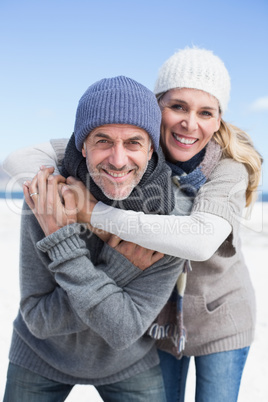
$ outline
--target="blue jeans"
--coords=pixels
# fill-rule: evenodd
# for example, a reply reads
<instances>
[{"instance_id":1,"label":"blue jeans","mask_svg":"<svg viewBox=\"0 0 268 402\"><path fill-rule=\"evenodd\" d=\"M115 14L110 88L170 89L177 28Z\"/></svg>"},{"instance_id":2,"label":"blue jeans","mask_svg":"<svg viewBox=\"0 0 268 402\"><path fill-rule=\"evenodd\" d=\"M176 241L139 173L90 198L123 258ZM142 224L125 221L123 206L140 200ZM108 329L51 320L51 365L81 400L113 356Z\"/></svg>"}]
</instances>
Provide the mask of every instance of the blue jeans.
<instances>
[{"instance_id":1,"label":"blue jeans","mask_svg":"<svg viewBox=\"0 0 268 402\"><path fill-rule=\"evenodd\" d=\"M72 389L74 385L59 383L45 378L19 366L10 363L8 371L6 388L3 402L60 402L65 400ZM144 372L125 380L112 384L95 386L104 402L146 402L150 401L159 402L166 402L163 380L160 367L156 366Z\"/></svg>"},{"instance_id":2,"label":"blue jeans","mask_svg":"<svg viewBox=\"0 0 268 402\"><path fill-rule=\"evenodd\" d=\"M242 374L250 347L245 348L196 357L195 356L196 379L196 383L195 402L237 402ZM190 358L185 356L180 360L165 352L159 350L160 363L164 380L167 400L167 402L184 402L187 375L189 366Z\"/></svg>"}]
</instances>

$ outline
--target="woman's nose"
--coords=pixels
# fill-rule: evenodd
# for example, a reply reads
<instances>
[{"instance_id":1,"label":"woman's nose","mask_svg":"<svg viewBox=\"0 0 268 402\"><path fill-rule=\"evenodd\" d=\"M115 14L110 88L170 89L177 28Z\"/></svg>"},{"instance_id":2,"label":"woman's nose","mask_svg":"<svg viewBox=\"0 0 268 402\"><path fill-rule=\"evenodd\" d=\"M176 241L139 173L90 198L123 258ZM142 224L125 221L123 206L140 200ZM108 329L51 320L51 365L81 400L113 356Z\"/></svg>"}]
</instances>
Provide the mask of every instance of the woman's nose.
<instances>
[{"instance_id":1,"label":"woman's nose","mask_svg":"<svg viewBox=\"0 0 268 402\"><path fill-rule=\"evenodd\" d=\"M189 113L184 119L181 123L182 127L186 129L187 131L191 132L196 130L198 126L197 122L197 118L195 114L193 113Z\"/></svg>"}]
</instances>

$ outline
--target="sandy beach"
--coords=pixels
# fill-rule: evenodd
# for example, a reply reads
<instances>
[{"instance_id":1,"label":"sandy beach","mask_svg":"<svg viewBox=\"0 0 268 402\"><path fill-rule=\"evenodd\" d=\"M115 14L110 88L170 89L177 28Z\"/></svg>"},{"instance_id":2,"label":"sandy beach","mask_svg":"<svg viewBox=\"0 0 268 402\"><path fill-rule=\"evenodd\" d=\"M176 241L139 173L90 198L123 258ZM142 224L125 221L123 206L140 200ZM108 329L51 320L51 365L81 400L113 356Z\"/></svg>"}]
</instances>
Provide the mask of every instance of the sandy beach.
<instances>
[{"instance_id":1,"label":"sandy beach","mask_svg":"<svg viewBox=\"0 0 268 402\"><path fill-rule=\"evenodd\" d=\"M255 340L252 346L245 369L238 402L268 402L268 368L267 364L268 358L268 307L267 303L268 261L268 203L257 202L250 219L243 219L241 233L244 254L256 293L257 303L257 323ZM6 371L8 363L8 354L13 322L17 312L19 300L18 266L19 260L20 214L22 200L10 200L0 199L0 248L2 276L0 287L0 320L1 324L0 345L0 399L2 400L4 391ZM97 402L103 401L92 386L75 386L67 400L69 402L84 401ZM194 374L193 365L191 365L187 388L186 402L194 402Z\"/></svg>"}]
</instances>

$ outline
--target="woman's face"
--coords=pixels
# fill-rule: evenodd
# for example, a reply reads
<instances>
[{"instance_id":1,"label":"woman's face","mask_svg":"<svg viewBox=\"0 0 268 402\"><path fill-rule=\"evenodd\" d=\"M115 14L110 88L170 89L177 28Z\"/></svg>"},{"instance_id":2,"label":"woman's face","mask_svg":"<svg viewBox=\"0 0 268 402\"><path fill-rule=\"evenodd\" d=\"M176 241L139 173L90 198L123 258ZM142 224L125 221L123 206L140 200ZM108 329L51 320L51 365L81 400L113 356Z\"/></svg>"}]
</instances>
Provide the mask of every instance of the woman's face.
<instances>
[{"instance_id":1,"label":"woman's face","mask_svg":"<svg viewBox=\"0 0 268 402\"><path fill-rule=\"evenodd\" d=\"M178 161L187 161L202 150L212 137L215 132L219 129L221 117L219 110L219 105L217 99L211 95L203 91L194 89L183 88L181 89L174 89L170 90L164 94L160 101L160 105L162 112L161 135L161 144L167 160L174 163Z\"/></svg>"}]
</instances>

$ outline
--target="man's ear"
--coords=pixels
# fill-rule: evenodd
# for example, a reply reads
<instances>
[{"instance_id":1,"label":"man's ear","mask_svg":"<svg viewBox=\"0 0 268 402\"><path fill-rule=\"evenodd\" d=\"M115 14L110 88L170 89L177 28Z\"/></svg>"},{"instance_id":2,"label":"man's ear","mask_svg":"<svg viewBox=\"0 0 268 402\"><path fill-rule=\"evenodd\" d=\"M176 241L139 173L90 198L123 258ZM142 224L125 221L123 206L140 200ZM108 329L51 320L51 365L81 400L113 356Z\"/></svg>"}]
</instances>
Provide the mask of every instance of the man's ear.
<instances>
[{"instance_id":1,"label":"man's ear","mask_svg":"<svg viewBox=\"0 0 268 402\"><path fill-rule=\"evenodd\" d=\"M152 143L148 153L148 160L150 160L152 156L154 149Z\"/></svg>"},{"instance_id":2,"label":"man's ear","mask_svg":"<svg viewBox=\"0 0 268 402\"><path fill-rule=\"evenodd\" d=\"M86 148L84 147L86 147L85 144L86 143L83 143L82 152L83 157L86 157Z\"/></svg>"}]
</instances>

